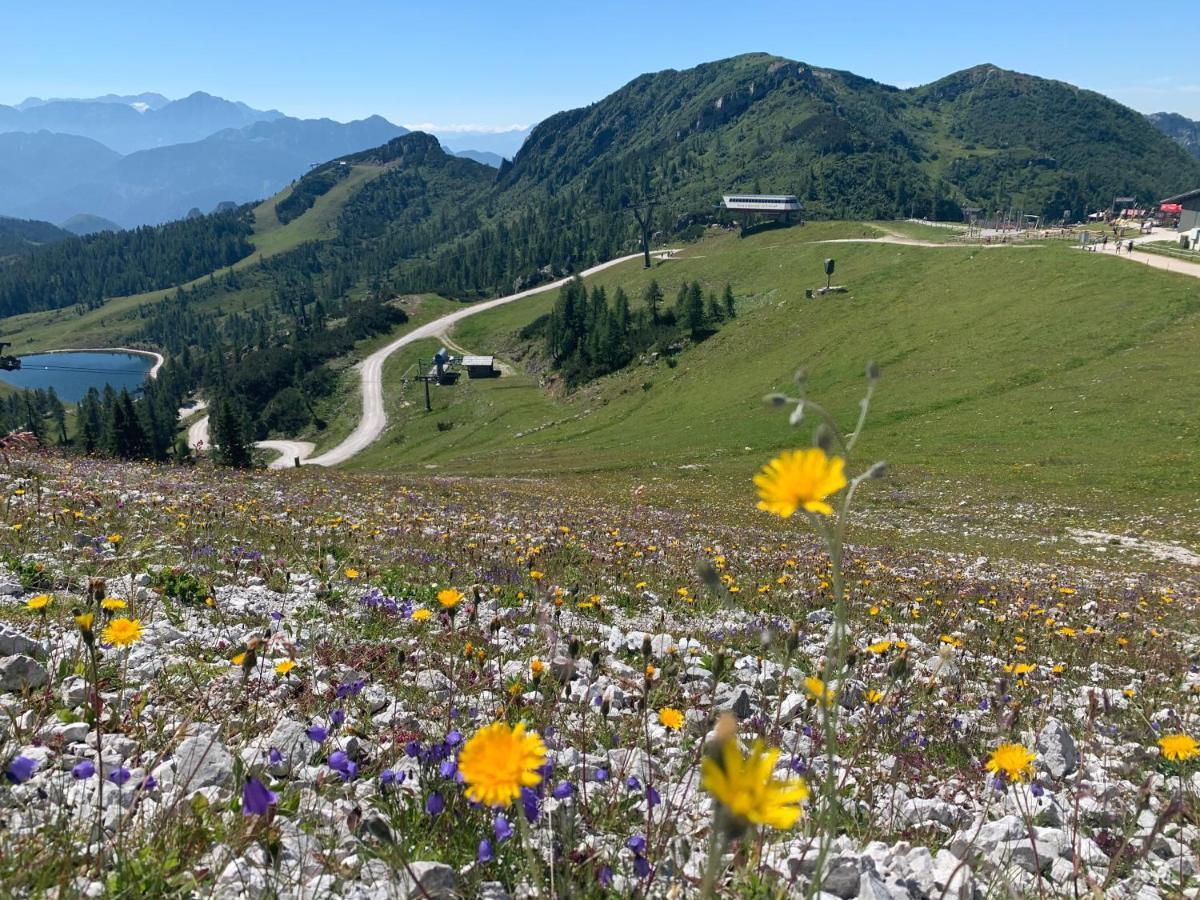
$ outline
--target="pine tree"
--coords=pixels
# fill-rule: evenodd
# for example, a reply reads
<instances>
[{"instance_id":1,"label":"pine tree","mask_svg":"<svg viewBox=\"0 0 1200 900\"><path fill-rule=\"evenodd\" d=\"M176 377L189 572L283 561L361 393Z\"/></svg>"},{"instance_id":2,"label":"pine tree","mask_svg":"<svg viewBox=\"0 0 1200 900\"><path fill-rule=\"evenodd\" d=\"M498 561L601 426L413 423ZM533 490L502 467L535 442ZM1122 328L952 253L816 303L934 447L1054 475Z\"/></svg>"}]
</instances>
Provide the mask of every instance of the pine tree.
<instances>
[{"instance_id":1,"label":"pine tree","mask_svg":"<svg viewBox=\"0 0 1200 900\"><path fill-rule=\"evenodd\" d=\"M76 435L75 442L84 452L89 454L95 452L99 448L103 435L103 412L98 391L94 387L89 389L77 408Z\"/></svg>"},{"instance_id":2,"label":"pine tree","mask_svg":"<svg viewBox=\"0 0 1200 900\"><path fill-rule=\"evenodd\" d=\"M705 331L705 315L704 300L702 290L698 282L693 282L687 292L684 321L688 328L693 340L699 339Z\"/></svg>"},{"instance_id":3,"label":"pine tree","mask_svg":"<svg viewBox=\"0 0 1200 900\"><path fill-rule=\"evenodd\" d=\"M657 326L660 322L660 309L664 296L662 291L656 280L652 280L643 292L643 300L646 308L649 312L651 326Z\"/></svg>"},{"instance_id":4,"label":"pine tree","mask_svg":"<svg viewBox=\"0 0 1200 900\"><path fill-rule=\"evenodd\" d=\"M247 438L247 428L244 409L240 403L226 396L219 401L212 419L212 440L215 447L216 458L221 464L238 468L247 468L252 464L251 448Z\"/></svg>"},{"instance_id":5,"label":"pine tree","mask_svg":"<svg viewBox=\"0 0 1200 900\"><path fill-rule=\"evenodd\" d=\"M57 441L60 446L65 446L69 441L66 428L66 414L65 409L54 388L49 386L46 393L48 410L51 419L55 424L57 435Z\"/></svg>"},{"instance_id":6,"label":"pine tree","mask_svg":"<svg viewBox=\"0 0 1200 900\"><path fill-rule=\"evenodd\" d=\"M731 285L727 284L724 289L723 300L726 315L730 320L736 317L735 299Z\"/></svg>"}]
</instances>

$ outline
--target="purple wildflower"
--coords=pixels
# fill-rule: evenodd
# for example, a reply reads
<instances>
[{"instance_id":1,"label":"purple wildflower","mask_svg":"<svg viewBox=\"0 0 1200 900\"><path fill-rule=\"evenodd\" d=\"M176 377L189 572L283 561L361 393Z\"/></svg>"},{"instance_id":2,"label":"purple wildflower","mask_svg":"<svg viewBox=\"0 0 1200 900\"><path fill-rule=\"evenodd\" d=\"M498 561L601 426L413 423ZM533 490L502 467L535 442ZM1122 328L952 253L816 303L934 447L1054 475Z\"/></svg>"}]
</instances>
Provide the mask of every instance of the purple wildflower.
<instances>
[{"instance_id":1,"label":"purple wildflower","mask_svg":"<svg viewBox=\"0 0 1200 900\"><path fill-rule=\"evenodd\" d=\"M94 776L96 772L95 765L89 760L83 760L75 765L72 769L72 774L75 779L80 780L85 780Z\"/></svg>"},{"instance_id":2,"label":"purple wildflower","mask_svg":"<svg viewBox=\"0 0 1200 900\"><path fill-rule=\"evenodd\" d=\"M477 858L479 862L484 863L494 860L494 851L491 843L488 839L483 839L479 842Z\"/></svg>"},{"instance_id":3,"label":"purple wildflower","mask_svg":"<svg viewBox=\"0 0 1200 900\"><path fill-rule=\"evenodd\" d=\"M345 722L345 712L340 708L336 708L330 715L330 721L332 725L340 727Z\"/></svg>"},{"instance_id":4,"label":"purple wildflower","mask_svg":"<svg viewBox=\"0 0 1200 900\"><path fill-rule=\"evenodd\" d=\"M496 838L498 842L502 842L512 837L513 833L511 825L502 813L497 815L494 821L493 826Z\"/></svg>"},{"instance_id":5,"label":"purple wildflower","mask_svg":"<svg viewBox=\"0 0 1200 900\"><path fill-rule=\"evenodd\" d=\"M571 796L573 792L573 785L569 782L563 781L556 785L552 792L552 796L556 799L561 800Z\"/></svg>"},{"instance_id":6,"label":"purple wildflower","mask_svg":"<svg viewBox=\"0 0 1200 900\"><path fill-rule=\"evenodd\" d=\"M305 734L311 740L316 743L321 743L326 740L328 733L326 729L320 726L313 725L306 729Z\"/></svg>"},{"instance_id":7,"label":"purple wildflower","mask_svg":"<svg viewBox=\"0 0 1200 900\"><path fill-rule=\"evenodd\" d=\"M652 809L661 803L661 798L657 791L651 786L647 786L646 792L646 796L648 807Z\"/></svg>"},{"instance_id":8,"label":"purple wildflower","mask_svg":"<svg viewBox=\"0 0 1200 900\"><path fill-rule=\"evenodd\" d=\"M111 782L119 786L123 785L131 778L131 773L129 769L122 767L117 767L108 777Z\"/></svg>"},{"instance_id":9,"label":"purple wildflower","mask_svg":"<svg viewBox=\"0 0 1200 900\"><path fill-rule=\"evenodd\" d=\"M23 783L31 778L38 765L37 761L23 756L18 755L11 760L5 772L7 779L11 782L17 784Z\"/></svg>"},{"instance_id":10,"label":"purple wildflower","mask_svg":"<svg viewBox=\"0 0 1200 900\"><path fill-rule=\"evenodd\" d=\"M429 815L435 816L439 814L444 810L445 804L443 799L437 791L431 793L427 799L425 807L426 811Z\"/></svg>"},{"instance_id":11,"label":"purple wildflower","mask_svg":"<svg viewBox=\"0 0 1200 900\"><path fill-rule=\"evenodd\" d=\"M270 806L276 803L278 799L277 795L266 787L260 779L252 777L247 780L244 786L242 811L244 816L257 815L265 815L269 810Z\"/></svg>"}]
</instances>

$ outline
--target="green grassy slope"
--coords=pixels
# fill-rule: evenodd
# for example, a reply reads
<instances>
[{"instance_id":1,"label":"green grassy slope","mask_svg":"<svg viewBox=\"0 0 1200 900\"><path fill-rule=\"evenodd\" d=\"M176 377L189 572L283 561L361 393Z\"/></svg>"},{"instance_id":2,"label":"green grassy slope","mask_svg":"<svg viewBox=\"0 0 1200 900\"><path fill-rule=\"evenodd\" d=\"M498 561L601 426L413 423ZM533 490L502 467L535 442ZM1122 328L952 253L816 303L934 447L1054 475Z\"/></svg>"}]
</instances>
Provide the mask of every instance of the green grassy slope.
<instances>
[{"instance_id":1,"label":"green grassy slope","mask_svg":"<svg viewBox=\"0 0 1200 900\"><path fill-rule=\"evenodd\" d=\"M707 341L680 354L673 369L664 362L635 366L562 398L541 389L534 373L435 390L435 413L425 415L413 385L404 406L398 390L390 391L393 420L382 441L353 462L357 469L434 466L444 472L514 474L585 472L659 473L674 479L751 474L770 452L810 436L794 434L760 402L764 393L787 388L797 366L807 367L813 392L845 419L855 413L864 362L877 359L885 374L862 448L864 457L888 459L902 485L930 477L959 479L983 493L1017 499L1032 492L1101 509L1192 508L1200 491L1200 387L1195 380L1193 348L1200 337L1200 282L1063 247L932 248L879 244L820 244L821 230L811 227L740 238L727 234L708 238L647 273L635 265L621 266L593 280L636 296L653 275L671 297L680 279L696 279L717 292L729 281L739 297L739 317ZM454 340L476 353L514 347L516 330L550 308L552 293L474 317L455 330ZM850 293L805 301L804 288L821 284L820 260L837 258L837 279ZM399 357L388 368L393 378L408 362Z\"/></svg>"},{"instance_id":2,"label":"green grassy slope","mask_svg":"<svg viewBox=\"0 0 1200 900\"><path fill-rule=\"evenodd\" d=\"M74 308L40 311L3 319L3 331L21 354L66 347L119 345L140 328L138 306L156 302L176 291L171 288L111 299L101 307L81 314ZM383 166L358 163L350 175L338 183L302 215L285 225L280 223L275 213L274 205L291 191L290 187L254 208L254 232L250 239L257 251L232 265L233 270L243 270L263 260L292 249L307 241L324 240L333 237L337 215L357 189L386 170ZM194 285L204 280L205 276L184 286Z\"/></svg>"}]
</instances>

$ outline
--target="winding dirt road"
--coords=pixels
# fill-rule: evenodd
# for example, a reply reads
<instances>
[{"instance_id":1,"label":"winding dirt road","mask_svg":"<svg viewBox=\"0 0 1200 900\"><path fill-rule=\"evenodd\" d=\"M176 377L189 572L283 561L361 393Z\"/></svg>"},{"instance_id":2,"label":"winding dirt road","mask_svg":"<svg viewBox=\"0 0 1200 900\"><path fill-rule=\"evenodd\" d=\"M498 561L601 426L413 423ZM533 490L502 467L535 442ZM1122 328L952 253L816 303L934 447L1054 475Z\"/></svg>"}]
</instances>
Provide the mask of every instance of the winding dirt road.
<instances>
[{"instance_id":1,"label":"winding dirt road","mask_svg":"<svg viewBox=\"0 0 1200 900\"><path fill-rule=\"evenodd\" d=\"M314 444L303 441L279 440L257 442L256 446L282 454L268 466L277 469L294 467L296 459L307 465L333 466L347 461L377 440L386 426L382 380L383 367L388 357L403 347L420 340L440 337L461 320L485 311L531 296L560 288L574 275L524 291L467 306L418 327L371 354L356 366L360 372L360 387L362 398L362 414L353 432L338 445L320 455L313 457ZM190 447L208 443L208 416L192 424L188 431L188 442ZM640 252L605 262L579 273L580 277L586 277L629 261L643 258ZM670 257L677 250L661 250L650 254L661 259Z\"/></svg>"},{"instance_id":2,"label":"winding dirt road","mask_svg":"<svg viewBox=\"0 0 1200 900\"><path fill-rule=\"evenodd\" d=\"M337 465L353 457L378 439L386 425L382 380L383 365L388 357L403 347L416 341L436 337L463 319L530 296L559 288L571 280L571 276L521 292L468 306L418 327L365 358L359 365L363 411L357 426L343 442L321 455L302 460L305 464L327 466ZM609 261L579 273L582 278L632 260L642 258L641 252ZM665 250L651 254L660 258L673 251Z\"/></svg>"}]
</instances>

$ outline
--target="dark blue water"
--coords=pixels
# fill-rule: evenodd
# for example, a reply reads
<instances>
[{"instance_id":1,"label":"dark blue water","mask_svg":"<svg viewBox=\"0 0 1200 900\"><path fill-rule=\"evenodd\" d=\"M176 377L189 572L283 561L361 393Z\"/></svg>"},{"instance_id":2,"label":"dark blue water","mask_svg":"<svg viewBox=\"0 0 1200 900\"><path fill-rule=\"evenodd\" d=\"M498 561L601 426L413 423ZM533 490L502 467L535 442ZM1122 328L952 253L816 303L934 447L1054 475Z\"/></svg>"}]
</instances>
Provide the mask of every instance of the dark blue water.
<instances>
[{"instance_id":1,"label":"dark blue water","mask_svg":"<svg viewBox=\"0 0 1200 900\"><path fill-rule=\"evenodd\" d=\"M152 357L118 352L71 352L38 354L21 357L22 369L15 371L0 371L0 379L18 388L31 389L53 387L63 402L79 402L92 386L102 391L105 384L110 384L119 392L123 387L132 391L143 383L154 363Z\"/></svg>"}]
</instances>

